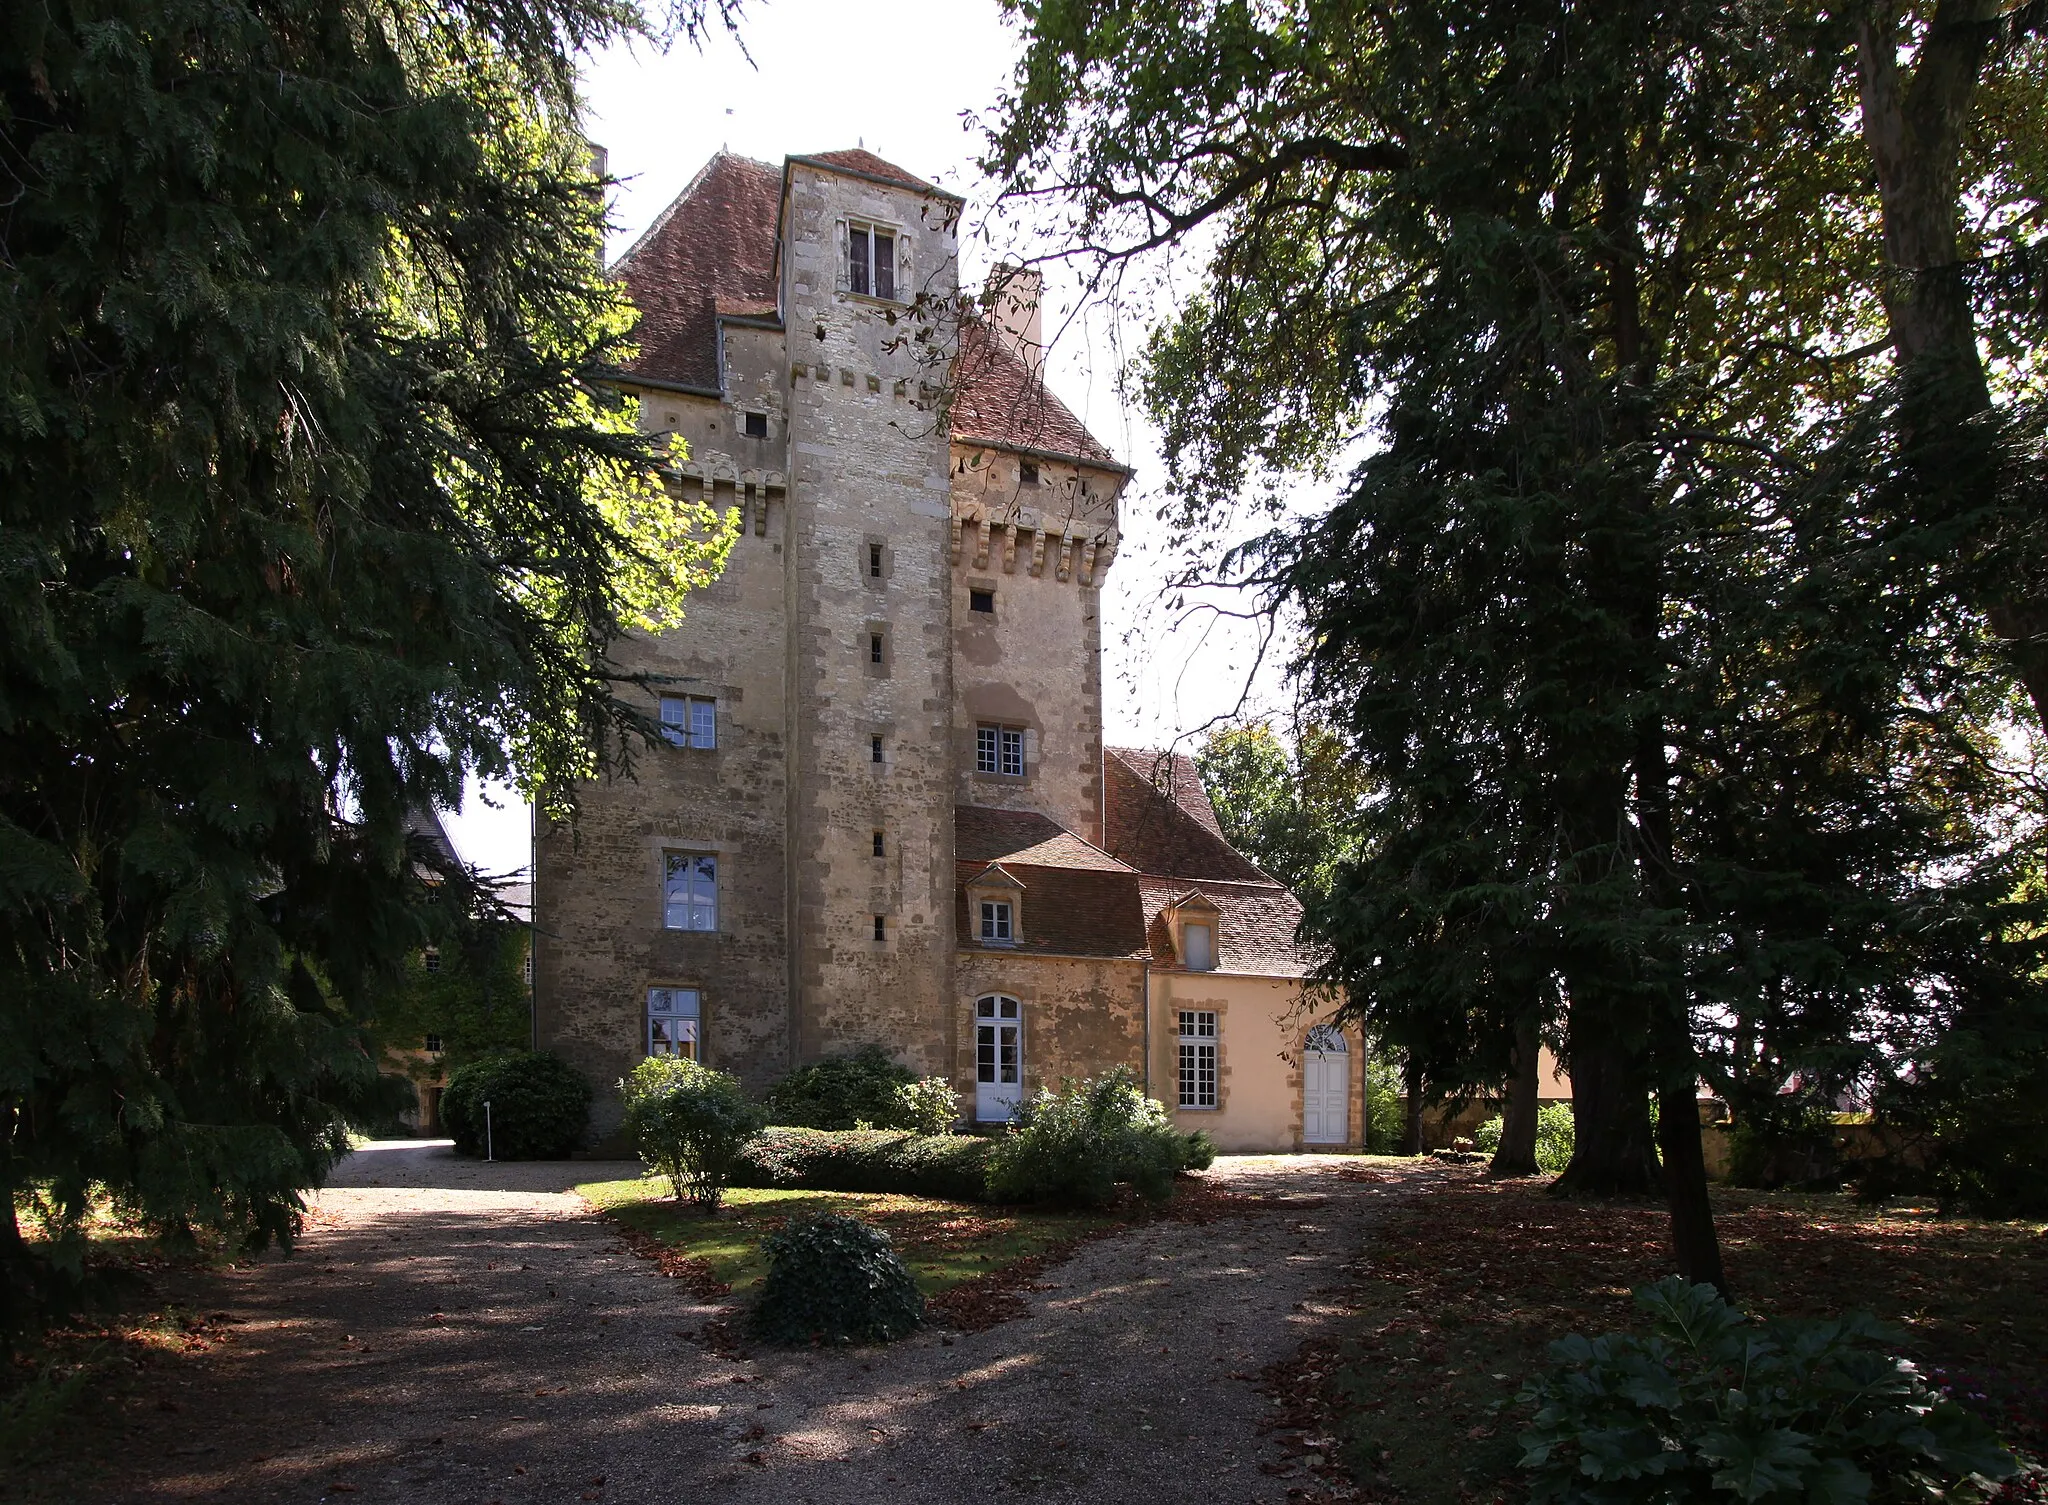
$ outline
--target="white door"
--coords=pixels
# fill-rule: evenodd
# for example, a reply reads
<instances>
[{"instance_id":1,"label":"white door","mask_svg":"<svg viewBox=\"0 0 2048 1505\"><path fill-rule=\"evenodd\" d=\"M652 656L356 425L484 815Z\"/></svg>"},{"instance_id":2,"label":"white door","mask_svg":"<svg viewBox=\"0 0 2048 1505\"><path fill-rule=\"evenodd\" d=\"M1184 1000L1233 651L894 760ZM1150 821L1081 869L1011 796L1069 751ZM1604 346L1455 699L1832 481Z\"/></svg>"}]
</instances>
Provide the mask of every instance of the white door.
<instances>
[{"instance_id":1,"label":"white door","mask_svg":"<svg viewBox=\"0 0 2048 1505\"><path fill-rule=\"evenodd\" d=\"M977 999L975 1031L976 1065L976 1120L983 1122L1002 1122L1012 1118L1022 1099L1021 1072L1021 1006L1015 998L993 995Z\"/></svg>"},{"instance_id":2,"label":"white door","mask_svg":"<svg viewBox=\"0 0 2048 1505\"><path fill-rule=\"evenodd\" d=\"M1309 1033L1304 1056L1304 1143L1311 1145L1342 1145L1348 1143L1348 1052L1342 1033L1329 1026L1319 1026Z\"/></svg>"}]
</instances>

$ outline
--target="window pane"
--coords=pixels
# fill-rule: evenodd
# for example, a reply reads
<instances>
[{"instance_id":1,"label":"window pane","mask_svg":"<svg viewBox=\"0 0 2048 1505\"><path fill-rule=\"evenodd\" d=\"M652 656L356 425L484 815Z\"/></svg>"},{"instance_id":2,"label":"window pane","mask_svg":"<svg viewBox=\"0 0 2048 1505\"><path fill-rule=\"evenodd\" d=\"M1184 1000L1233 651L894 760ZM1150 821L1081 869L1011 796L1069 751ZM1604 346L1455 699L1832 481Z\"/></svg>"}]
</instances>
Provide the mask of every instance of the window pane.
<instances>
[{"instance_id":1,"label":"window pane","mask_svg":"<svg viewBox=\"0 0 2048 1505\"><path fill-rule=\"evenodd\" d=\"M997 1059L996 1038L997 1030L994 1025L982 1025L977 1027L977 1078L979 1082L992 1083L996 1081Z\"/></svg>"},{"instance_id":2,"label":"window pane","mask_svg":"<svg viewBox=\"0 0 2048 1505\"><path fill-rule=\"evenodd\" d=\"M991 726L977 727L977 771L993 773L998 771L998 729Z\"/></svg>"},{"instance_id":3,"label":"window pane","mask_svg":"<svg viewBox=\"0 0 2048 1505\"><path fill-rule=\"evenodd\" d=\"M669 853L666 866L664 923L666 928L708 931L717 930L716 883L716 857L708 854Z\"/></svg>"},{"instance_id":4,"label":"window pane","mask_svg":"<svg viewBox=\"0 0 2048 1505\"><path fill-rule=\"evenodd\" d=\"M1001 774L1020 777L1024 771L1023 732L1015 729L1002 729L1001 734Z\"/></svg>"},{"instance_id":5,"label":"window pane","mask_svg":"<svg viewBox=\"0 0 2048 1505\"><path fill-rule=\"evenodd\" d=\"M1186 965L1193 970L1209 970L1213 965L1212 931L1209 926L1190 924L1184 927L1183 933Z\"/></svg>"},{"instance_id":6,"label":"window pane","mask_svg":"<svg viewBox=\"0 0 2048 1505\"><path fill-rule=\"evenodd\" d=\"M699 748L711 749L716 747L716 701L709 699L697 699L690 702L690 745Z\"/></svg>"},{"instance_id":7,"label":"window pane","mask_svg":"<svg viewBox=\"0 0 2048 1505\"><path fill-rule=\"evenodd\" d=\"M854 228L849 232L849 289L856 293L866 294L870 292L869 269L869 237L866 229Z\"/></svg>"},{"instance_id":8,"label":"window pane","mask_svg":"<svg viewBox=\"0 0 2048 1505\"><path fill-rule=\"evenodd\" d=\"M1004 1084L1016 1084L1019 1078L1018 1028L1010 1025L999 1025L996 1030L999 1035L999 1081Z\"/></svg>"},{"instance_id":9,"label":"window pane","mask_svg":"<svg viewBox=\"0 0 2048 1505\"><path fill-rule=\"evenodd\" d=\"M874 256L874 291L876 296L886 299L895 299L894 266L895 249L893 236L876 232L873 238Z\"/></svg>"}]
</instances>

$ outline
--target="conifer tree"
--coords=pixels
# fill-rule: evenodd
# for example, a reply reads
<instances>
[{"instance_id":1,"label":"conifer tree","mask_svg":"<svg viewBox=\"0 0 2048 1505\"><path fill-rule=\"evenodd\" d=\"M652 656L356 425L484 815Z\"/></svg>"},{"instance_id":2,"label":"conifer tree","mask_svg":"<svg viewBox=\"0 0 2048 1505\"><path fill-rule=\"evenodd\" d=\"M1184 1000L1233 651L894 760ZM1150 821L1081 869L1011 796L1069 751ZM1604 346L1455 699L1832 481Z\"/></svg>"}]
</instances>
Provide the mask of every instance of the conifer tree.
<instances>
[{"instance_id":1,"label":"conifer tree","mask_svg":"<svg viewBox=\"0 0 2048 1505\"><path fill-rule=\"evenodd\" d=\"M509 7L469 0L37 0L0 9L0 573L0 1241L9 1327L60 1295L95 1194L170 1232L284 1240L352 1123L388 1108L360 1023L375 990L427 934L432 853L405 835L408 810L455 805L467 773L517 777L544 807L569 808L578 780L619 762L645 724L605 663L619 632L673 618L686 589L720 569L730 525L665 491L659 454L604 379L629 351L633 311L602 269L602 196L574 121L573 52L642 23L616 0L549 0ZM41 1214L57 1237L27 1246L21 1212Z\"/></svg>"}]
</instances>

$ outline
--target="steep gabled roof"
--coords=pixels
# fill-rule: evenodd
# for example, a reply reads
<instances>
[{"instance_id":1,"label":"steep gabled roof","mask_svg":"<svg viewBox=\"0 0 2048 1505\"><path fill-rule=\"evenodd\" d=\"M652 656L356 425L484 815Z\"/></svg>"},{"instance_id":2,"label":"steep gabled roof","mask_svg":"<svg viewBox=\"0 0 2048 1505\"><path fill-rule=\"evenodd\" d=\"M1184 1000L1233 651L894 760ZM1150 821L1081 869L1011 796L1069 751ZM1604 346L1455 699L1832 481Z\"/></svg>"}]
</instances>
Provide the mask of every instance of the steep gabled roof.
<instances>
[{"instance_id":1,"label":"steep gabled roof","mask_svg":"<svg viewBox=\"0 0 2048 1505\"><path fill-rule=\"evenodd\" d=\"M628 377L715 394L719 386L716 319L721 305L773 314L776 301L774 269L776 228L781 196L781 168L723 152L716 154L615 265L642 317L634 334L640 352L625 368Z\"/></svg>"},{"instance_id":2,"label":"steep gabled roof","mask_svg":"<svg viewBox=\"0 0 2048 1505\"><path fill-rule=\"evenodd\" d=\"M1111 871L1132 871L1125 864L1040 813L975 806L955 806L955 858L962 863L1001 863Z\"/></svg>"},{"instance_id":3,"label":"steep gabled roof","mask_svg":"<svg viewBox=\"0 0 2048 1505\"><path fill-rule=\"evenodd\" d=\"M1226 972L1301 977L1313 970L1314 958L1296 940L1302 911L1299 903L1287 889L1271 882L1251 884L1204 880L1192 885L1182 880L1142 876L1137 880L1145 913L1149 953L1157 962L1177 964L1164 911L1189 899L1191 889L1212 904L1217 912L1216 956L1219 969Z\"/></svg>"},{"instance_id":4,"label":"steep gabled roof","mask_svg":"<svg viewBox=\"0 0 2048 1505\"><path fill-rule=\"evenodd\" d=\"M789 157L788 162L822 166L863 177L953 199L960 197L940 188L864 149L856 148Z\"/></svg>"},{"instance_id":5,"label":"steep gabled roof","mask_svg":"<svg viewBox=\"0 0 2048 1505\"><path fill-rule=\"evenodd\" d=\"M1128 474L1128 470L1089 431L1045 384L1040 373L1028 367L1012 346L976 317L963 321L951 413L951 427L955 442L975 442L1083 461L1095 466Z\"/></svg>"},{"instance_id":6,"label":"steep gabled roof","mask_svg":"<svg viewBox=\"0 0 2048 1505\"><path fill-rule=\"evenodd\" d=\"M1180 754L1129 749L1104 749L1105 847L1118 859L1146 874L1271 884L1274 880L1227 843L1193 761Z\"/></svg>"}]
</instances>

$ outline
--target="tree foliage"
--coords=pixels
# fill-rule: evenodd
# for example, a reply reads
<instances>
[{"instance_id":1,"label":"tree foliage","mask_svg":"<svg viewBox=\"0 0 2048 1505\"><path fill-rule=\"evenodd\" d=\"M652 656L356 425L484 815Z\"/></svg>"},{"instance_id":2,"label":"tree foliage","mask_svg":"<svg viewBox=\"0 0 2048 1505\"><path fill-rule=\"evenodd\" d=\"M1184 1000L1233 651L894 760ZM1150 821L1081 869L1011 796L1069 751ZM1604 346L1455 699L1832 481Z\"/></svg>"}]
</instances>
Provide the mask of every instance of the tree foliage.
<instances>
[{"instance_id":1,"label":"tree foliage","mask_svg":"<svg viewBox=\"0 0 2048 1505\"><path fill-rule=\"evenodd\" d=\"M1561 1034L1580 1122L1568 1182L1589 1190L1670 1190L1682 1270L1719 1284L1693 1106L1696 1080L1773 1093L1797 1073L1845 1081L1910 1072L1899 1034L2041 989L2038 951L2016 888L2038 817L2003 763L2028 652L2012 612L2038 596L2040 465L2025 436L2041 306L2005 298L2004 412L1963 409L1897 333L1902 305L1963 274L1901 259L1857 117L1870 57L1906 47L1909 97L1961 55L2000 79L1946 187L1983 192L2018 287L2044 203L2019 80L2043 77L2042 42L1969 6L1832 16L1772 5L1203 6L1131 2L1021 5L1029 47L989 156L1017 196L1052 194L1077 207L1077 243L1106 269L1157 247L1200 245L1202 287L1157 328L1139 372L1193 523L1253 485L1331 471L1361 426L1375 441L1329 512L1240 553L1238 577L1302 619L1304 699L1338 731L1372 785L1356 840L1310 917L1355 1008L1440 1093L1501 1082L1530 1023Z\"/></svg>"},{"instance_id":2,"label":"tree foliage","mask_svg":"<svg viewBox=\"0 0 2048 1505\"><path fill-rule=\"evenodd\" d=\"M459 0L116 0L9 6L0 18L0 174L6 182L0 312L0 1021L0 1251L11 1301L40 1287L11 1212L32 1191L53 1215L62 1260L93 1187L173 1232L211 1227L260 1241L291 1235L301 1193L344 1147L343 1128L384 1108L361 1022L373 996L423 940L435 856L405 833L409 808L454 806L467 773L517 777L544 807L568 808L578 780L620 760L641 722L616 693L604 651L623 629L673 618L685 590L721 569L730 523L667 494L658 453L602 378L628 353L633 311L602 269L602 194L573 121L573 50L639 24L616 0L554 0L514 8Z\"/></svg>"},{"instance_id":3,"label":"tree foliage","mask_svg":"<svg viewBox=\"0 0 2048 1505\"><path fill-rule=\"evenodd\" d=\"M1328 727L1312 723L1301 727L1291 748L1265 720L1256 720L1214 727L1195 759L1227 840L1309 903L1326 892L1336 865L1350 853L1350 836L1366 796L1366 784L1339 736Z\"/></svg>"}]
</instances>

